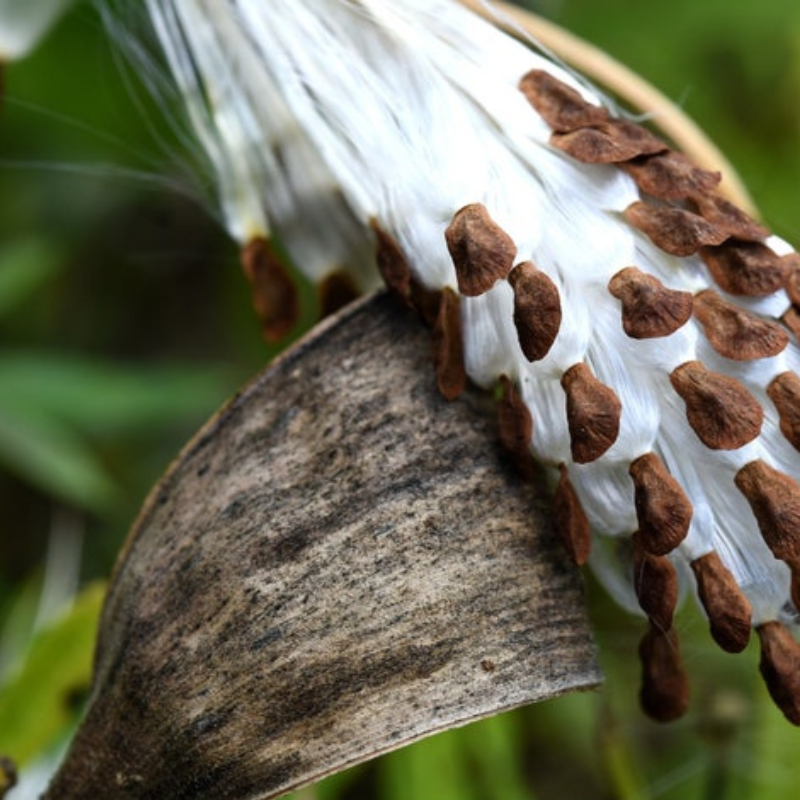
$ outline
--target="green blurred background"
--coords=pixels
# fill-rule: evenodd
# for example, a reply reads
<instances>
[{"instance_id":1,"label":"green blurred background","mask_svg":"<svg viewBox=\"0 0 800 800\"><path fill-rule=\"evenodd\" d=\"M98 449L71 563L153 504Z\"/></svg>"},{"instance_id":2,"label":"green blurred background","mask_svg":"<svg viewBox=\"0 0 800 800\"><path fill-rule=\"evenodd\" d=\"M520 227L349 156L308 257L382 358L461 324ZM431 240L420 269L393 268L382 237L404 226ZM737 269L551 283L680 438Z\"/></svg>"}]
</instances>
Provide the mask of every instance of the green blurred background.
<instances>
[{"instance_id":1,"label":"green blurred background","mask_svg":"<svg viewBox=\"0 0 800 800\"><path fill-rule=\"evenodd\" d=\"M275 353L262 344L234 247L223 234L192 157L113 49L93 8L79 4L30 58L8 67L0 121L0 753L14 756L32 788L37 768L65 742L85 697L94 628L104 579L146 493L195 428ZM444 800L548 798L797 798L799 735L771 705L757 677L755 645L739 657L724 656L709 644L704 621L688 609L678 621L695 692L692 712L681 722L665 727L649 723L638 711L636 647L643 625L612 606L587 575L587 588L608 681L603 693L562 698L428 740L308 791L304 796ZM541 0L527 5L605 49L663 90L701 124L738 168L769 225L797 245L800 237L800 5L794 0L672 0ZM303 326L317 313L309 292ZM9 798L28 796L22 787Z\"/></svg>"}]
</instances>

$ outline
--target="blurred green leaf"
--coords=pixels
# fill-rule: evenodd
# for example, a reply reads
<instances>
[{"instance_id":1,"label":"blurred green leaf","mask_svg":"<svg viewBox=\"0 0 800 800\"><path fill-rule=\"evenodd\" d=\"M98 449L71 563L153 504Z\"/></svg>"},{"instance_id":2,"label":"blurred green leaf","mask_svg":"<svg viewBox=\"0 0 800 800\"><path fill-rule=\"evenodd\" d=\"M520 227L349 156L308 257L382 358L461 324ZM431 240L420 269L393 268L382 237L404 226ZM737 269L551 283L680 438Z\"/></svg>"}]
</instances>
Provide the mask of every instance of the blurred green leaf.
<instances>
[{"instance_id":1,"label":"blurred green leaf","mask_svg":"<svg viewBox=\"0 0 800 800\"><path fill-rule=\"evenodd\" d=\"M0 689L0 752L8 755L19 765L23 765L42 752L65 732L77 715L76 701L89 687L95 635L105 589L104 585L98 583L90 586L82 592L65 615L36 636L22 664Z\"/></svg>"},{"instance_id":2,"label":"blurred green leaf","mask_svg":"<svg viewBox=\"0 0 800 800\"><path fill-rule=\"evenodd\" d=\"M40 237L29 237L6 243L0 249L0 317L17 307L51 279L59 270L63 263L62 255L51 240Z\"/></svg>"}]
</instances>

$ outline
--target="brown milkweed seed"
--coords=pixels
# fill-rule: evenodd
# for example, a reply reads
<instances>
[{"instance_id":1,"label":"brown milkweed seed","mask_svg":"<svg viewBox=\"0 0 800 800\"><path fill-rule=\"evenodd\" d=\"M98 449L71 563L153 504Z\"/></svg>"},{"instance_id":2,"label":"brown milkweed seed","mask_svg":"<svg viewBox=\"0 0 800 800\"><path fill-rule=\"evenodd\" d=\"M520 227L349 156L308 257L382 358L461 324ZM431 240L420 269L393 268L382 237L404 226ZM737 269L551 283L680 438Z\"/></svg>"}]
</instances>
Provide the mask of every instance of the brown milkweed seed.
<instances>
[{"instance_id":1,"label":"brown milkweed seed","mask_svg":"<svg viewBox=\"0 0 800 800\"><path fill-rule=\"evenodd\" d=\"M492 220L486 208L481 204L476 203L464 207L455 214L451 223L445 232L446 243L455 267L459 290L464 295L473 297L481 295L490 289L497 280L505 278L512 269L517 250L510 236Z\"/></svg>"},{"instance_id":2,"label":"brown milkweed seed","mask_svg":"<svg viewBox=\"0 0 800 800\"><path fill-rule=\"evenodd\" d=\"M703 260L717 284L725 291L733 295L759 297L771 294L782 288L786 282L789 270L784 262L771 249L760 243L730 240L721 245L701 248L700 253Z\"/></svg>"},{"instance_id":3,"label":"brown milkweed seed","mask_svg":"<svg viewBox=\"0 0 800 800\"><path fill-rule=\"evenodd\" d=\"M791 253L782 257L781 260L786 270L786 279L785 288L791 302L795 305L800 305L800 254L796 253Z\"/></svg>"},{"instance_id":4,"label":"brown milkweed seed","mask_svg":"<svg viewBox=\"0 0 800 800\"><path fill-rule=\"evenodd\" d=\"M550 278L534 266L532 262L528 261L517 265L511 272L508 279L514 291L514 321L517 331L520 346L525 357L531 362L544 358L549 351L556 337L561 324L562 314L560 298L558 290Z\"/></svg>"},{"instance_id":5,"label":"brown milkweed seed","mask_svg":"<svg viewBox=\"0 0 800 800\"><path fill-rule=\"evenodd\" d=\"M384 282L389 289L404 299L409 298L412 273L408 262L397 240L390 234L381 228L376 219L372 219L369 224L376 237L376 262Z\"/></svg>"},{"instance_id":6,"label":"brown milkweed seed","mask_svg":"<svg viewBox=\"0 0 800 800\"><path fill-rule=\"evenodd\" d=\"M661 630L651 624L639 645L639 653L642 669L642 683L640 693L641 706L647 715L660 722L669 722L681 717L688 708L689 694L688 680L681 661L677 635L674 629Z\"/></svg>"},{"instance_id":7,"label":"brown milkweed seed","mask_svg":"<svg viewBox=\"0 0 800 800\"><path fill-rule=\"evenodd\" d=\"M673 387L685 402L688 422L702 442L711 449L733 450L743 446L759 436L763 420L764 410L740 382L730 377L709 371L699 361L689 361L672 371L670 378Z\"/></svg>"},{"instance_id":8,"label":"brown milkweed seed","mask_svg":"<svg viewBox=\"0 0 800 800\"><path fill-rule=\"evenodd\" d=\"M699 596L709 618L711 634L719 646L727 652L735 653L740 652L746 647L750 637L752 609L749 602L739 587L733 575L722 562L717 553L713 551L691 562L691 566L696 578Z\"/></svg>"},{"instance_id":9,"label":"brown milkweed seed","mask_svg":"<svg viewBox=\"0 0 800 800\"><path fill-rule=\"evenodd\" d=\"M687 535L693 514L693 509L691 503L674 477L670 475L660 458L655 453L648 453L638 458L630 464L629 471L634 483L635 493L634 499L639 527L639 539L643 548L654 555L661 556L666 555L679 545Z\"/></svg>"},{"instance_id":10,"label":"brown milkweed seed","mask_svg":"<svg viewBox=\"0 0 800 800\"><path fill-rule=\"evenodd\" d=\"M800 450L800 377L793 372L784 372L772 380L767 388L768 395L774 404L779 414L780 428L784 436L796 449Z\"/></svg>"},{"instance_id":11,"label":"brown milkweed seed","mask_svg":"<svg viewBox=\"0 0 800 800\"><path fill-rule=\"evenodd\" d=\"M669 558L652 554L642 543L640 534L636 533L633 537L634 547L634 586L640 606L655 627L665 630L671 629L674 613L678 599L678 582L677 571Z\"/></svg>"},{"instance_id":12,"label":"brown milkweed seed","mask_svg":"<svg viewBox=\"0 0 800 800\"><path fill-rule=\"evenodd\" d=\"M694 315L702 326L709 342L716 352L729 359L744 361L774 356L784 350L789 341L788 335L782 327L723 300L717 293L711 290L706 290L696 295L694 303Z\"/></svg>"},{"instance_id":13,"label":"brown milkweed seed","mask_svg":"<svg viewBox=\"0 0 800 800\"><path fill-rule=\"evenodd\" d=\"M260 322L263 338L269 342L278 341L290 331L299 318L299 302L296 288L284 265L268 240L260 236L251 240L242 250L240 255L242 268L251 286L253 305Z\"/></svg>"},{"instance_id":14,"label":"brown milkweed seed","mask_svg":"<svg viewBox=\"0 0 800 800\"><path fill-rule=\"evenodd\" d=\"M567 420L570 433L572 458L578 464L588 463L598 458L612 446L618 437L621 413L621 403L612 389L598 381L585 363L578 363L569 368L562 377L561 384L567 395Z\"/></svg>"},{"instance_id":15,"label":"brown milkweed seed","mask_svg":"<svg viewBox=\"0 0 800 800\"><path fill-rule=\"evenodd\" d=\"M770 231L732 203L717 194L699 194L691 197L691 203L700 215L711 223L727 232L732 237L746 241L760 241L770 236Z\"/></svg>"},{"instance_id":16,"label":"brown milkweed seed","mask_svg":"<svg viewBox=\"0 0 800 800\"><path fill-rule=\"evenodd\" d=\"M498 409L499 435L502 444L511 457L516 467L526 478L532 474L532 463L530 449L533 433L533 421L530 411L512 382L504 374L501 378L502 394Z\"/></svg>"},{"instance_id":17,"label":"brown milkweed seed","mask_svg":"<svg viewBox=\"0 0 800 800\"><path fill-rule=\"evenodd\" d=\"M786 327L800 340L800 311L797 306L792 306L782 315L781 320Z\"/></svg>"},{"instance_id":18,"label":"brown milkweed seed","mask_svg":"<svg viewBox=\"0 0 800 800\"><path fill-rule=\"evenodd\" d=\"M559 464L560 475L554 497L554 523L556 531L573 562L579 566L583 566L588 560L591 548L591 533L589 523L580 501L569 479L567 468L564 464Z\"/></svg>"},{"instance_id":19,"label":"brown milkweed seed","mask_svg":"<svg viewBox=\"0 0 800 800\"><path fill-rule=\"evenodd\" d=\"M694 213L680 208L663 206L654 206L637 200L626 209L625 216L632 225L649 237L656 246L668 253L680 257L686 257L696 253L702 245L718 245L728 238L728 234Z\"/></svg>"},{"instance_id":20,"label":"brown milkweed seed","mask_svg":"<svg viewBox=\"0 0 800 800\"><path fill-rule=\"evenodd\" d=\"M592 104L583 99L579 92L543 70L532 70L523 77L518 86L530 103L550 127L559 132L568 132L576 129L601 123L608 119L608 112L604 108Z\"/></svg>"},{"instance_id":21,"label":"brown milkweed seed","mask_svg":"<svg viewBox=\"0 0 800 800\"><path fill-rule=\"evenodd\" d=\"M667 149L665 143L641 125L624 120L613 119L606 122L565 133L554 133L550 140L551 144L577 160L585 163L602 164L619 163L644 155L662 152Z\"/></svg>"},{"instance_id":22,"label":"brown milkweed seed","mask_svg":"<svg viewBox=\"0 0 800 800\"><path fill-rule=\"evenodd\" d=\"M320 314L323 318L332 315L356 299L360 295L352 278L347 272L337 271L327 275L319 285Z\"/></svg>"},{"instance_id":23,"label":"brown milkweed seed","mask_svg":"<svg viewBox=\"0 0 800 800\"><path fill-rule=\"evenodd\" d=\"M622 302L622 322L625 333L631 338L640 339L656 338L670 335L684 325L692 315L693 299L690 293L666 288L658 279L641 271L635 267L628 267L615 274L610 281L608 288L612 295Z\"/></svg>"},{"instance_id":24,"label":"brown milkweed seed","mask_svg":"<svg viewBox=\"0 0 800 800\"><path fill-rule=\"evenodd\" d=\"M632 160L619 166L630 175L641 191L661 200L680 200L713 192L721 182L721 174L700 168L683 154L670 151Z\"/></svg>"},{"instance_id":25,"label":"brown milkweed seed","mask_svg":"<svg viewBox=\"0 0 800 800\"><path fill-rule=\"evenodd\" d=\"M466 378L463 354L463 343L461 327L460 298L451 288L445 288L442 293L438 314L433 332L434 361L438 388L445 399L453 400L461 394L466 384Z\"/></svg>"},{"instance_id":26,"label":"brown milkweed seed","mask_svg":"<svg viewBox=\"0 0 800 800\"><path fill-rule=\"evenodd\" d=\"M755 516L763 539L776 558L789 562L800 560L800 486L795 480L773 468L760 459L743 466L734 477L736 485L748 501Z\"/></svg>"},{"instance_id":27,"label":"brown milkweed seed","mask_svg":"<svg viewBox=\"0 0 800 800\"><path fill-rule=\"evenodd\" d=\"M760 625L757 629L761 645L760 671L773 701L793 725L800 725L800 646L786 627L778 622L774 621Z\"/></svg>"}]
</instances>

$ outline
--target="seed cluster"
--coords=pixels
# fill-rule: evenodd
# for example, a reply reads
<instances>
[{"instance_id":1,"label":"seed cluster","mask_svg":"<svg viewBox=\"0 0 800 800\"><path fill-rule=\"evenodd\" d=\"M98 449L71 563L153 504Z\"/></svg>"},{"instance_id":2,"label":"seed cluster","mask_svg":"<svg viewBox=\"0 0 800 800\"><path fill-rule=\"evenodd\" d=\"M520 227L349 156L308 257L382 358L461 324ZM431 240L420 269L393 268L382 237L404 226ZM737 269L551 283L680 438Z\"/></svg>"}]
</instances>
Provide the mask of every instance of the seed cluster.
<instances>
[{"instance_id":1,"label":"seed cluster","mask_svg":"<svg viewBox=\"0 0 800 800\"><path fill-rule=\"evenodd\" d=\"M800 329L800 256L780 256L768 246L769 231L718 193L720 174L701 168L639 124L614 117L547 72L534 69L518 85L533 108L552 129L550 146L585 165L615 165L632 178L641 196L619 216L670 258L698 257L713 284L695 293L671 288L640 266L628 265L614 273L605 290L619 303L619 323L632 343L667 339L691 323L720 359L747 364L780 355ZM630 460L629 469L637 529L632 532L632 586L649 623L639 649L642 668L641 705L657 720L674 720L688 708L689 690L673 619L679 595L678 566L688 561L714 640L728 653L745 649L754 623L761 643L761 671L774 701L791 721L800 725L800 648L782 622L754 618L750 601L719 552L712 549L700 554L683 549L696 514L688 495L656 451L648 451ZM512 237L495 222L484 205L476 202L457 210L444 234L459 288L430 291L417 280L397 241L374 221L378 264L386 284L433 324L436 374L443 396L457 398L466 381L460 313L461 297L478 298L505 282L513 295L513 323L521 353L531 363L545 360L559 338L565 306L557 284L531 260L520 260ZM772 402L783 437L800 450L800 377L788 370L773 376L758 397L739 379L691 357L666 371L664 387L685 410L686 435L696 437L711 454L740 451L761 437L765 424L764 402ZM571 461L560 462L554 496L554 524L570 558L579 566L589 561L591 549L590 522L571 477L575 465L589 465L602 459L619 439L624 406L614 389L597 378L589 363L581 361L562 370L560 378ZM738 490L747 501L765 544L792 571L792 602L800 609L800 486L795 479L759 458L738 467L729 491ZM504 375L500 379L500 439L523 473L530 474L530 449L536 423L514 380ZM779 322L757 314L751 302L785 290L791 303Z\"/></svg>"}]
</instances>

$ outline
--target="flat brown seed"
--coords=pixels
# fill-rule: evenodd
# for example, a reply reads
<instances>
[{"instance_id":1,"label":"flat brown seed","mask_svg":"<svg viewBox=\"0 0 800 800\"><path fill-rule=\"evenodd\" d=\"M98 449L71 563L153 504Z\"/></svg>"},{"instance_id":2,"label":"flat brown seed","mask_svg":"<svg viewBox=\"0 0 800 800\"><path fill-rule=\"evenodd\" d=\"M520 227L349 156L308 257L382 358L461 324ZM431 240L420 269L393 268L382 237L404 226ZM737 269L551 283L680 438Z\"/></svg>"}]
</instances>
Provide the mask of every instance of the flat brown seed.
<instances>
[{"instance_id":1,"label":"flat brown seed","mask_svg":"<svg viewBox=\"0 0 800 800\"><path fill-rule=\"evenodd\" d=\"M531 70L520 80L519 87L525 97L550 127L559 132L568 132L576 129L605 122L608 118L608 112L602 107L587 102L578 91L543 70Z\"/></svg>"},{"instance_id":2,"label":"flat brown seed","mask_svg":"<svg viewBox=\"0 0 800 800\"><path fill-rule=\"evenodd\" d=\"M701 246L722 244L729 236L726 232L694 213L677 207L657 206L638 201L629 206L625 212L626 219L635 227L649 237L656 246L669 254L681 257L687 257L697 252Z\"/></svg>"},{"instance_id":3,"label":"flat brown seed","mask_svg":"<svg viewBox=\"0 0 800 800\"><path fill-rule=\"evenodd\" d=\"M559 331L562 315L560 297L557 287L547 275L537 269L532 262L528 261L517 265L511 272L508 279L514 291L514 320L521 349L526 358L532 362L544 358L549 351Z\"/></svg>"},{"instance_id":4,"label":"flat brown seed","mask_svg":"<svg viewBox=\"0 0 800 800\"><path fill-rule=\"evenodd\" d=\"M741 361L772 357L783 351L789 343L789 336L779 324L764 319L740 307L727 302L712 290L706 290L696 295L694 303L694 315L703 327L707 339L716 352L727 358Z\"/></svg>"},{"instance_id":5,"label":"flat brown seed","mask_svg":"<svg viewBox=\"0 0 800 800\"><path fill-rule=\"evenodd\" d=\"M783 287L787 280L789 271L785 263L768 247L760 243L730 240L718 246L703 247L700 251L701 256L716 283L725 291L732 295L757 297L770 295Z\"/></svg>"},{"instance_id":6,"label":"flat brown seed","mask_svg":"<svg viewBox=\"0 0 800 800\"><path fill-rule=\"evenodd\" d=\"M791 633L783 624L775 621L760 625L757 629L761 645L760 671L773 701L791 723L800 726L800 646Z\"/></svg>"},{"instance_id":7,"label":"flat brown seed","mask_svg":"<svg viewBox=\"0 0 800 800\"><path fill-rule=\"evenodd\" d=\"M791 302L795 305L800 305L800 254L796 253L791 253L782 257L781 261L786 269L786 279L785 288Z\"/></svg>"},{"instance_id":8,"label":"flat brown seed","mask_svg":"<svg viewBox=\"0 0 800 800\"><path fill-rule=\"evenodd\" d=\"M325 277L319 286L320 312L322 318L332 315L356 299L360 294L351 276L344 272L333 272Z\"/></svg>"},{"instance_id":9,"label":"flat brown seed","mask_svg":"<svg viewBox=\"0 0 800 800\"><path fill-rule=\"evenodd\" d=\"M404 299L409 298L411 279L412 275L410 266L398 241L380 226L376 219L371 219L370 226L376 236L376 262L384 282L389 289Z\"/></svg>"},{"instance_id":10,"label":"flat brown seed","mask_svg":"<svg viewBox=\"0 0 800 800\"><path fill-rule=\"evenodd\" d=\"M676 569L668 557L654 555L642 544L640 533L633 535L634 547L634 586L640 606L655 627L666 630L671 628L678 599L678 578Z\"/></svg>"},{"instance_id":11,"label":"flat brown seed","mask_svg":"<svg viewBox=\"0 0 800 800\"><path fill-rule=\"evenodd\" d=\"M709 619L712 637L724 651L734 653L742 652L749 642L751 628L752 610L749 602L741 590L732 574L723 563L716 552L712 551L690 563L697 582L699 597Z\"/></svg>"},{"instance_id":12,"label":"flat brown seed","mask_svg":"<svg viewBox=\"0 0 800 800\"><path fill-rule=\"evenodd\" d=\"M560 475L554 496L553 515L555 528L573 562L579 566L583 566L588 560L591 549L591 533L588 519L580 501L570 481L567 469L564 464L559 464Z\"/></svg>"},{"instance_id":13,"label":"flat brown seed","mask_svg":"<svg viewBox=\"0 0 800 800\"><path fill-rule=\"evenodd\" d=\"M639 527L639 539L644 549L656 556L666 556L679 545L687 535L693 514L693 509L690 501L677 481L667 470L660 458L655 453L647 453L630 463L629 472L633 480L635 491L634 499Z\"/></svg>"},{"instance_id":14,"label":"flat brown seed","mask_svg":"<svg viewBox=\"0 0 800 800\"><path fill-rule=\"evenodd\" d=\"M716 189L721 180L721 174L700 168L686 156L680 153L669 151L636 159L620 165L634 180L640 190L658 199L665 200L680 200L712 192Z\"/></svg>"},{"instance_id":15,"label":"flat brown seed","mask_svg":"<svg viewBox=\"0 0 800 800\"><path fill-rule=\"evenodd\" d=\"M793 372L784 372L772 380L767 388L768 395L774 404L779 414L780 429L784 436L796 449L800 451L800 377Z\"/></svg>"},{"instance_id":16,"label":"flat brown seed","mask_svg":"<svg viewBox=\"0 0 800 800\"><path fill-rule=\"evenodd\" d=\"M260 322L263 338L269 342L277 342L290 331L299 318L299 302L297 290L284 265L268 240L258 236L242 248L240 256L242 268L251 286L253 305Z\"/></svg>"},{"instance_id":17,"label":"flat brown seed","mask_svg":"<svg viewBox=\"0 0 800 800\"><path fill-rule=\"evenodd\" d=\"M464 390L466 383L466 376L464 364L460 306L460 298L451 288L445 288L442 292L438 315L434 326L433 335L434 362L438 388L443 397L449 401L457 398Z\"/></svg>"},{"instance_id":18,"label":"flat brown seed","mask_svg":"<svg viewBox=\"0 0 800 800\"><path fill-rule=\"evenodd\" d=\"M612 446L618 437L621 414L621 404L614 391L599 381L585 363L578 363L569 368L562 377L561 384L565 391L567 400L567 420L570 433L572 459L579 464L588 463L598 458Z\"/></svg>"},{"instance_id":19,"label":"flat brown seed","mask_svg":"<svg viewBox=\"0 0 800 800\"><path fill-rule=\"evenodd\" d=\"M770 231L739 208L718 194L711 193L709 194L699 194L691 198L691 203L701 216L717 227L723 229L731 236L740 240L749 241L760 241L770 236Z\"/></svg>"},{"instance_id":20,"label":"flat brown seed","mask_svg":"<svg viewBox=\"0 0 800 800\"><path fill-rule=\"evenodd\" d=\"M464 207L457 212L445 233L446 243L455 267L459 290L464 296L478 296L491 289L496 281L507 277L512 268L516 254L516 247L510 236L492 220L486 208L481 204L476 203Z\"/></svg>"},{"instance_id":21,"label":"flat brown seed","mask_svg":"<svg viewBox=\"0 0 800 800\"><path fill-rule=\"evenodd\" d=\"M672 371L670 378L672 386L685 402L688 422L702 442L712 450L730 450L737 449L752 441L759 435L763 421L764 413L760 405L740 382L727 376L709 371L699 361L689 361Z\"/></svg>"},{"instance_id":22,"label":"flat brown seed","mask_svg":"<svg viewBox=\"0 0 800 800\"><path fill-rule=\"evenodd\" d=\"M770 466L760 459L743 466L734 477L736 485L748 501L755 516L763 539L776 558L789 562L800 560L800 483Z\"/></svg>"},{"instance_id":23,"label":"flat brown seed","mask_svg":"<svg viewBox=\"0 0 800 800\"><path fill-rule=\"evenodd\" d=\"M792 602L796 609L800 610L800 560L793 560L787 564L789 565L791 572L791 578L790 591Z\"/></svg>"},{"instance_id":24,"label":"flat brown seed","mask_svg":"<svg viewBox=\"0 0 800 800\"><path fill-rule=\"evenodd\" d=\"M516 389L512 381L503 375L501 379L502 394L498 408L499 436L502 444L517 468L524 477L528 478L532 476L532 458L530 448L533 435L533 419L531 413L520 394Z\"/></svg>"},{"instance_id":25,"label":"flat brown seed","mask_svg":"<svg viewBox=\"0 0 800 800\"><path fill-rule=\"evenodd\" d=\"M413 309L415 309L424 322L430 327L434 327L439 314L442 300L442 291L438 289L428 289L420 282L412 276L409 292L409 303Z\"/></svg>"},{"instance_id":26,"label":"flat brown seed","mask_svg":"<svg viewBox=\"0 0 800 800\"><path fill-rule=\"evenodd\" d=\"M637 339L646 339L663 337L672 334L686 323L692 316L693 299L691 293L666 288L658 279L641 271L635 267L628 267L615 274L610 281L608 288L612 295L622 302L622 322L624 331L629 337Z\"/></svg>"},{"instance_id":27,"label":"flat brown seed","mask_svg":"<svg viewBox=\"0 0 800 800\"><path fill-rule=\"evenodd\" d=\"M641 705L646 714L656 721L663 722L673 721L683 715L688 708L689 696L689 688L688 679L682 665L677 636L673 627L665 631L657 628L651 624L639 647L639 653L642 669L642 683L640 693Z\"/></svg>"},{"instance_id":28,"label":"flat brown seed","mask_svg":"<svg viewBox=\"0 0 800 800\"><path fill-rule=\"evenodd\" d=\"M781 319L782 323L800 340L800 311L797 306L792 306L782 315Z\"/></svg>"},{"instance_id":29,"label":"flat brown seed","mask_svg":"<svg viewBox=\"0 0 800 800\"><path fill-rule=\"evenodd\" d=\"M554 133L550 140L551 144L582 163L605 164L625 162L641 156L665 151L667 147L663 141L639 124L619 119L613 119L606 122L565 133Z\"/></svg>"}]
</instances>

